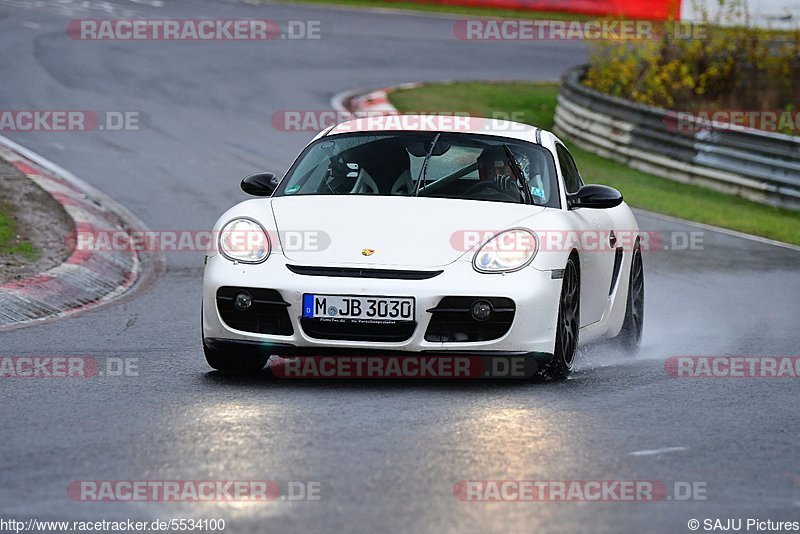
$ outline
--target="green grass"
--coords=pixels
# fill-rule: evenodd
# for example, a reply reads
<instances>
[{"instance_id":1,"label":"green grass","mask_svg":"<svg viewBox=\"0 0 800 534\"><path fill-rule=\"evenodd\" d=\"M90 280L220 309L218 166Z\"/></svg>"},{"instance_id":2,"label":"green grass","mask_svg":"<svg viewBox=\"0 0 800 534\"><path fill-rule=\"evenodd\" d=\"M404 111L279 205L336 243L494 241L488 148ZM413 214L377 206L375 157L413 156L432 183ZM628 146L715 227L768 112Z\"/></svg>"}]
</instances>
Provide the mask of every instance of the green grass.
<instances>
[{"instance_id":1,"label":"green grass","mask_svg":"<svg viewBox=\"0 0 800 534\"><path fill-rule=\"evenodd\" d=\"M409 2L388 0L283 0L278 3L296 3L334 5L346 7L363 8L385 8L448 15L456 15L475 16L495 18L537 19L542 20L589 20L594 18L587 15L559 12L534 11L490 8Z\"/></svg>"},{"instance_id":2,"label":"green grass","mask_svg":"<svg viewBox=\"0 0 800 534\"><path fill-rule=\"evenodd\" d=\"M574 156L584 178L588 182L605 184L619 189L630 206L800 245L800 212L771 207L695 185L680 183L630 168L614 160L601 157L579 148L564 139ZM552 126L558 85L553 83L517 83L465 82L448 84L432 84L413 89L398 90L390 94L390 100L401 112L418 111L464 111L480 116L490 116L494 113L514 114L511 118L550 130Z\"/></svg>"},{"instance_id":3,"label":"green grass","mask_svg":"<svg viewBox=\"0 0 800 534\"><path fill-rule=\"evenodd\" d=\"M26 258L32 260L38 256L36 249L29 242L17 239L17 231L15 223L10 215L10 208L7 204L0 202L0 262L4 256L13 255L21 255Z\"/></svg>"},{"instance_id":4,"label":"green grass","mask_svg":"<svg viewBox=\"0 0 800 534\"><path fill-rule=\"evenodd\" d=\"M415 89L393 91L389 96L393 105L403 112L413 111L426 112L467 112L471 115L488 116L496 112L514 113L512 119L548 129L552 127L556 102L555 98L558 88L557 83L510 83L465 82L448 84L431 84Z\"/></svg>"}]
</instances>

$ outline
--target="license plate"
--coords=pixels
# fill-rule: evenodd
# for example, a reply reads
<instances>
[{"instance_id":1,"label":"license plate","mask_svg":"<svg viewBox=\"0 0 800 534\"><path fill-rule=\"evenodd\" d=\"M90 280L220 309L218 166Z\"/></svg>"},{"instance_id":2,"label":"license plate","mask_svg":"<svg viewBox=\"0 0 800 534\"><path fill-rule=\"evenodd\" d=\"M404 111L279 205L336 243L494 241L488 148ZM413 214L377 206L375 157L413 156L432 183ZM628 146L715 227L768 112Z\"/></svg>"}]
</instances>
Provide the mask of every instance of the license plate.
<instances>
[{"instance_id":1,"label":"license plate","mask_svg":"<svg viewBox=\"0 0 800 534\"><path fill-rule=\"evenodd\" d=\"M303 317L310 318L391 321L395 322L404 321L413 321L415 316L415 300L411 297L387 297L303 294Z\"/></svg>"}]
</instances>

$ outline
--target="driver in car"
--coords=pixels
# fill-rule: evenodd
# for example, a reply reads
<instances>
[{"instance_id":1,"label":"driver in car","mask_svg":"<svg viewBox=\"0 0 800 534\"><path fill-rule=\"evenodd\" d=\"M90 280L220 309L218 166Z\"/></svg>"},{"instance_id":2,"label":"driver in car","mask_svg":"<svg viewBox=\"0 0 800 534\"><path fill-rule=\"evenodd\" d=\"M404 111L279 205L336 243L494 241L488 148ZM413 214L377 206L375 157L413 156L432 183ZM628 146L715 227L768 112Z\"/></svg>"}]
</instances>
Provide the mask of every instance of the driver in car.
<instances>
[{"instance_id":1,"label":"driver in car","mask_svg":"<svg viewBox=\"0 0 800 534\"><path fill-rule=\"evenodd\" d=\"M492 180L498 190L511 193L519 193L519 185L510 166L507 154L502 146L489 146L483 150L477 160L478 165L479 177L480 181ZM515 155L516 160L526 182L530 182L529 173L530 166L527 155Z\"/></svg>"}]
</instances>

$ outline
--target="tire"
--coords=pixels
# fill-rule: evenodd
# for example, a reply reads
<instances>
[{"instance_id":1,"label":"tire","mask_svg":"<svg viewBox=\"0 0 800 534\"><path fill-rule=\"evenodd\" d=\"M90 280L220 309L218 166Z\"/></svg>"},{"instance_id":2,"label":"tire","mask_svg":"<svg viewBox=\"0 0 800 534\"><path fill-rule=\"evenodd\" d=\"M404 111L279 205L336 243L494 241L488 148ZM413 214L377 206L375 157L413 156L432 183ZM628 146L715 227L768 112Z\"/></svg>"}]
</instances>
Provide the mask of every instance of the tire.
<instances>
[{"instance_id":1,"label":"tire","mask_svg":"<svg viewBox=\"0 0 800 534\"><path fill-rule=\"evenodd\" d=\"M644 272L641 252L638 242L633 252L629 280L629 287L626 305L626 310L622 328L614 340L616 347L631 354L635 354L640 349L643 329L644 315Z\"/></svg>"},{"instance_id":2,"label":"tire","mask_svg":"<svg viewBox=\"0 0 800 534\"><path fill-rule=\"evenodd\" d=\"M211 348L203 341L203 347L206 360L210 367L227 374L252 374L257 373L263 369L270 356L247 354L235 354Z\"/></svg>"},{"instance_id":3,"label":"tire","mask_svg":"<svg viewBox=\"0 0 800 534\"><path fill-rule=\"evenodd\" d=\"M212 348L206 344L205 337L202 342L205 357L208 365L214 369L227 374L252 374L257 373L263 369L269 359L269 355L251 354L236 354ZM201 333L203 327L202 312L201 308Z\"/></svg>"},{"instance_id":4,"label":"tire","mask_svg":"<svg viewBox=\"0 0 800 534\"><path fill-rule=\"evenodd\" d=\"M573 255L568 260L564 273L561 293L559 299L559 306L556 327L556 338L553 358L543 368L542 374L547 378L566 379L572 370L577 348L580 323L580 276L577 257Z\"/></svg>"}]
</instances>

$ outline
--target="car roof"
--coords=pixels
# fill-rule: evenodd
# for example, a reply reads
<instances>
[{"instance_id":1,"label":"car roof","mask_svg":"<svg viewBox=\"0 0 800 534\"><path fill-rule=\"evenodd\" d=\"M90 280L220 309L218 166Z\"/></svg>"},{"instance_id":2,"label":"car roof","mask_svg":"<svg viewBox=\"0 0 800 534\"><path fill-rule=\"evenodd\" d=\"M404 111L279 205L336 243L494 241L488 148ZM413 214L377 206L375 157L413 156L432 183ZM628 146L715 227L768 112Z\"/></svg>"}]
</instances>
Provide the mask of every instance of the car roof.
<instances>
[{"instance_id":1,"label":"car roof","mask_svg":"<svg viewBox=\"0 0 800 534\"><path fill-rule=\"evenodd\" d=\"M449 114L428 115L414 114L383 114L358 118L340 123L327 130L323 135L326 136L350 133L407 131L422 132L463 133L489 135L527 141L532 143L541 144L537 138L537 132L541 128L518 122L491 118Z\"/></svg>"}]
</instances>

